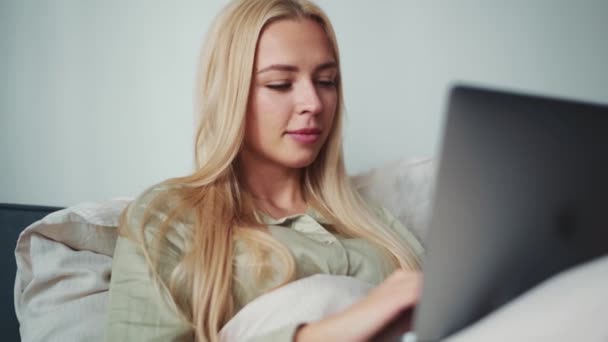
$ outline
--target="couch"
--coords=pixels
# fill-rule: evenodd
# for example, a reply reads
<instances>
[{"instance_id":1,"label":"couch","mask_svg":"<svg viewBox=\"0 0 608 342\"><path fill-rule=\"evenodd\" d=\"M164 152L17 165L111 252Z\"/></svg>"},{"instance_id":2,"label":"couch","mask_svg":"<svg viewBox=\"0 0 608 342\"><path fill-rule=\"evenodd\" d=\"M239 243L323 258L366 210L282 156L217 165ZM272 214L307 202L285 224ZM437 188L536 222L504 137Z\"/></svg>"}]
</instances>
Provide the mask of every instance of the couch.
<instances>
[{"instance_id":1,"label":"couch","mask_svg":"<svg viewBox=\"0 0 608 342\"><path fill-rule=\"evenodd\" d=\"M3 240L5 257L3 261L10 271L2 286L3 296L4 340L18 341L20 329L22 341L65 341L67 335L71 341L102 341L105 310L118 215L129 202L130 198L117 198L104 201L82 203L66 208L3 204L0 211L0 221L7 232ZM352 176L352 180L366 198L385 207L422 239L426 236L425 225L428 215L435 168L433 159L401 159Z\"/></svg>"}]
</instances>

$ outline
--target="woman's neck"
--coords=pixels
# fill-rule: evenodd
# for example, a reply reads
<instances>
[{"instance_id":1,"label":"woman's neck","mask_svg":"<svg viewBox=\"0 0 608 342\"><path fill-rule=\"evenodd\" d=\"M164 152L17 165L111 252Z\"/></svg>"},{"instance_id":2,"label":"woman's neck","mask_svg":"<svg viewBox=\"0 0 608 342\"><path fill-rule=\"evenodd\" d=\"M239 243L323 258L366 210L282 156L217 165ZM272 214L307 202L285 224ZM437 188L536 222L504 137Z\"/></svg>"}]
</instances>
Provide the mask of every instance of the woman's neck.
<instances>
[{"instance_id":1,"label":"woman's neck","mask_svg":"<svg viewBox=\"0 0 608 342\"><path fill-rule=\"evenodd\" d=\"M242 156L239 160L239 174L244 186L252 195L257 204L265 211L273 217L285 216L297 213L304 212L307 208L302 189L302 169L287 168L270 162L265 162Z\"/></svg>"}]
</instances>

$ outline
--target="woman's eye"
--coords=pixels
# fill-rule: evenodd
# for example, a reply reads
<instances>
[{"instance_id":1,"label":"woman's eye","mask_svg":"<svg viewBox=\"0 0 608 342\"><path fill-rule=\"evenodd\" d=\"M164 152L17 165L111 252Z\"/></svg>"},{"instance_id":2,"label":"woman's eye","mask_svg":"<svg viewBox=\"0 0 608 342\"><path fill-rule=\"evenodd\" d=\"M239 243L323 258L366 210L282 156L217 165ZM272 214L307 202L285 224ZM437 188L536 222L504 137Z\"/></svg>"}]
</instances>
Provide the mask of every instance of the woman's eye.
<instances>
[{"instance_id":1,"label":"woman's eye","mask_svg":"<svg viewBox=\"0 0 608 342\"><path fill-rule=\"evenodd\" d=\"M276 84L269 84L265 86L268 88L274 90L281 91L285 91L290 89L291 88L291 84L289 83L278 83Z\"/></svg>"},{"instance_id":2,"label":"woman's eye","mask_svg":"<svg viewBox=\"0 0 608 342\"><path fill-rule=\"evenodd\" d=\"M326 80L319 80L318 79L317 84L323 87L334 87L336 84L334 80L330 79Z\"/></svg>"}]
</instances>

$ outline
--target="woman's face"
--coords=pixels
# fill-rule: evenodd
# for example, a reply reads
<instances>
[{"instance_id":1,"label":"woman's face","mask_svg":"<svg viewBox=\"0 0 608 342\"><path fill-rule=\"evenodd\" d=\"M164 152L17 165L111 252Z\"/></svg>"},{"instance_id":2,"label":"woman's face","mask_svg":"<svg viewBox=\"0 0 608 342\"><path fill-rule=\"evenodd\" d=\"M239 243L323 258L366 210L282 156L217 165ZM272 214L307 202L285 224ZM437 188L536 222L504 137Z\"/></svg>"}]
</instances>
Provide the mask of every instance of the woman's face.
<instances>
[{"instance_id":1,"label":"woman's face","mask_svg":"<svg viewBox=\"0 0 608 342\"><path fill-rule=\"evenodd\" d=\"M312 163L326 140L331 129L337 106L338 96L336 81L338 70L331 43L321 26L312 20L302 19L300 20L279 20L267 26L260 36L257 48L247 116L244 153L257 161L274 164L290 168L302 168Z\"/></svg>"}]
</instances>

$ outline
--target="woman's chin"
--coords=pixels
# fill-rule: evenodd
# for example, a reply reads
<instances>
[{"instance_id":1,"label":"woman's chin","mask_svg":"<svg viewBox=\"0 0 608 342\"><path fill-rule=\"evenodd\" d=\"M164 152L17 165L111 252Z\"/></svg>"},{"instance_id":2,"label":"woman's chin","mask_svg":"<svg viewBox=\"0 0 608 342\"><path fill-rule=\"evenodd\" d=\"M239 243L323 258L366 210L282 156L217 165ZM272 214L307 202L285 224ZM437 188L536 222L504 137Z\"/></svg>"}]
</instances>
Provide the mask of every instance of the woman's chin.
<instances>
[{"instance_id":1,"label":"woman's chin","mask_svg":"<svg viewBox=\"0 0 608 342\"><path fill-rule=\"evenodd\" d=\"M303 168L308 166L313 163L316 158L316 154L305 154L307 155L295 156L295 155L284 162L285 166L292 168Z\"/></svg>"},{"instance_id":2,"label":"woman's chin","mask_svg":"<svg viewBox=\"0 0 608 342\"><path fill-rule=\"evenodd\" d=\"M304 168L310 165L314 160L314 158L312 159L301 160L290 162L287 166L291 168Z\"/></svg>"}]
</instances>

